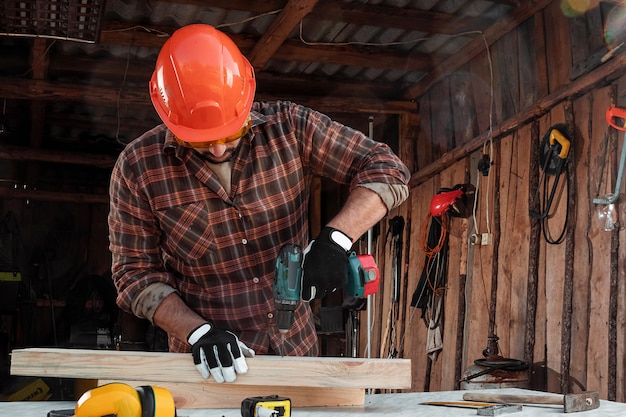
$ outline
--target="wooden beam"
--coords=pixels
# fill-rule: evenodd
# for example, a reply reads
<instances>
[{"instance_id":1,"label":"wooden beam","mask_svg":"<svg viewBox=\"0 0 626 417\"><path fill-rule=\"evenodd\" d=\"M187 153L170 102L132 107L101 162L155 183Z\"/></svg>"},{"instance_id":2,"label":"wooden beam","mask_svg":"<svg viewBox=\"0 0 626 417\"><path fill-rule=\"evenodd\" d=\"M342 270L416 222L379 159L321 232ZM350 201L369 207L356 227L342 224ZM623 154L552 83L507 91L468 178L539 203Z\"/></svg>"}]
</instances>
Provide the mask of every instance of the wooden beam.
<instances>
[{"instance_id":1,"label":"wooden beam","mask_svg":"<svg viewBox=\"0 0 626 417\"><path fill-rule=\"evenodd\" d=\"M430 54L415 52L409 53L388 48L368 46L356 46L337 44L303 46L300 41L292 40L286 40L271 58L288 61L311 62L322 64L334 64L348 66L394 70L401 68L406 71L430 71L433 67L432 57Z\"/></svg>"},{"instance_id":2,"label":"wooden beam","mask_svg":"<svg viewBox=\"0 0 626 417\"><path fill-rule=\"evenodd\" d=\"M118 96L119 91L114 88L84 85L78 85L67 82L34 80L6 77L0 77L0 96L10 99L61 100L95 103L111 106L117 105L130 107L141 106L152 106L147 88L127 88ZM408 100L393 101L374 98L348 97L336 97L320 98L299 96L279 97L267 94L257 94L257 100L289 99L298 103L326 113L353 113L357 112L378 113L399 113L416 110L415 104Z\"/></svg>"},{"instance_id":3,"label":"wooden beam","mask_svg":"<svg viewBox=\"0 0 626 417\"><path fill-rule=\"evenodd\" d=\"M400 96L404 87L401 83L393 82L370 81L347 79L335 80L317 75L297 74L287 74L276 72L263 71L256 74L257 92L272 92L276 95L283 94L287 96L294 91L299 91L308 95L328 96L329 95L359 97L379 97L383 99L396 98ZM124 74L127 81L132 81L147 88L148 82L154 69L154 64L139 60L130 61L127 74L120 73L119 69L127 64L126 59L116 58L98 58L98 65L93 66L93 59L86 57L64 58L51 61L50 72L55 78L61 75L75 77L79 79L87 77L84 68L90 68L89 75L92 79L98 79L121 83ZM413 55L408 60L407 66L422 65ZM282 59L283 53L281 48L274 58ZM349 64L359 66L359 62L353 62ZM291 49L288 45L284 49ZM329 55L325 55L323 62ZM387 61L383 57L380 61ZM396 55L392 60L398 59ZM430 56L426 59L430 62Z\"/></svg>"},{"instance_id":4,"label":"wooden beam","mask_svg":"<svg viewBox=\"0 0 626 417\"><path fill-rule=\"evenodd\" d=\"M318 0L289 0L278 16L273 21L269 28L257 43L249 55L249 59L253 67L258 70L263 69L274 54L284 42L292 31L315 6Z\"/></svg>"},{"instance_id":5,"label":"wooden beam","mask_svg":"<svg viewBox=\"0 0 626 417\"><path fill-rule=\"evenodd\" d=\"M126 380L190 383L203 383L209 385L219 385L211 378L205 381L196 369L189 354L152 352L73 349L45 348L14 349L11 356L11 374L33 376L70 378ZM411 387L411 368L409 359L368 359L327 357L323 358L311 357L284 357L267 355L248 359L249 372L228 385L236 390L238 385L315 387L407 389Z\"/></svg>"},{"instance_id":6,"label":"wooden beam","mask_svg":"<svg viewBox=\"0 0 626 417\"><path fill-rule=\"evenodd\" d=\"M172 394L177 409L239 408L243 399L251 397L277 395L288 397L291 401L292 407L319 407L342 406L362 406L365 401L365 390L360 388L312 387L268 386L251 386L238 385L235 390L230 384L178 383L151 381L122 381L127 384L134 387L149 385L165 388ZM97 386L113 382L122 382L119 380L97 380Z\"/></svg>"}]
</instances>

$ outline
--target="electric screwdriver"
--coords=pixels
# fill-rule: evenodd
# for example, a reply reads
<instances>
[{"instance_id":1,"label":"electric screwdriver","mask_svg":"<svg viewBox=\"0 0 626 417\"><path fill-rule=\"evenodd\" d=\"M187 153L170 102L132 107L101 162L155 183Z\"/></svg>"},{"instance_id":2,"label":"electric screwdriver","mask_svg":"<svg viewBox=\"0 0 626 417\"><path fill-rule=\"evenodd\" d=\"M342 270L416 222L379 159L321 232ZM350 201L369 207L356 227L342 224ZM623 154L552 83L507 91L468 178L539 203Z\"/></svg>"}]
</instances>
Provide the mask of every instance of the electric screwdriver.
<instances>
[{"instance_id":1,"label":"electric screwdriver","mask_svg":"<svg viewBox=\"0 0 626 417\"><path fill-rule=\"evenodd\" d=\"M273 291L277 312L277 326L283 337L292 326L294 319L294 313L301 296L302 270L303 257L302 250L298 245L292 244L286 244L281 247L275 266Z\"/></svg>"}]
</instances>

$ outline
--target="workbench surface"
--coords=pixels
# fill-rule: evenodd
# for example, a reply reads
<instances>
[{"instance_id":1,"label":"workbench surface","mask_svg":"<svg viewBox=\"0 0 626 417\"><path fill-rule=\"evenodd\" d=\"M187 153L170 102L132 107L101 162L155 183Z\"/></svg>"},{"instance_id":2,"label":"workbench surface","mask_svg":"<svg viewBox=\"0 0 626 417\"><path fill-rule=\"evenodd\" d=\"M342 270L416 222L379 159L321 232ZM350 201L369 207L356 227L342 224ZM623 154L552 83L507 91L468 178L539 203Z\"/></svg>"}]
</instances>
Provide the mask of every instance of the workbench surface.
<instances>
[{"instance_id":1,"label":"workbench surface","mask_svg":"<svg viewBox=\"0 0 626 417\"><path fill-rule=\"evenodd\" d=\"M342 416L385 415L396 417L460 417L477 415L476 409L421 405L420 403L428 401L461 401L463 394L469 391L446 391L442 392L414 393L390 394L376 394L366 395L364 406L352 407L337 407L299 408L292 410L291 415L295 417ZM75 402L44 401L42 402L0 402L0 416L29 417L46 417L50 410L70 409L75 406ZM567 413L573 417L609 417L626 416L626 403L620 403L601 400L600 408L593 410L576 413ZM178 417L241 417L240 409L181 409L177 411ZM509 414L513 417L531 417L550 416L563 413L563 406L538 406L524 405L522 411ZM541 394L537 391L510 388L497 390L500 393ZM495 390L483 390L480 392L492 392Z\"/></svg>"}]
</instances>

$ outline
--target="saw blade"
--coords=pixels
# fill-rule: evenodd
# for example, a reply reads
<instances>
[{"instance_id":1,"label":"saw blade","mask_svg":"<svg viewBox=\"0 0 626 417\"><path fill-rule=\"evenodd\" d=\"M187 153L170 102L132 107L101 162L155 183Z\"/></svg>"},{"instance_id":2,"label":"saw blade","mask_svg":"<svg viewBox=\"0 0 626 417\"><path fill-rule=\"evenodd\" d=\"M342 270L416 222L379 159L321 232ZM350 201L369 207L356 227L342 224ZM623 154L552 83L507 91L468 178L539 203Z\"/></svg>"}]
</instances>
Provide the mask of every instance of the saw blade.
<instances>
[{"instance_id":1,"label":"saw blade","mask_svg":"<svg viewBox=\"0 0 626 417\"><path fill-rule=\"evenodd\" d=\"M443 406L450 407L473 408L479 408L492 407L497 404L491 403L482 402L462 401L430 401L426 402L419 403L423 405Z\"/></svg>"}]
</instances>

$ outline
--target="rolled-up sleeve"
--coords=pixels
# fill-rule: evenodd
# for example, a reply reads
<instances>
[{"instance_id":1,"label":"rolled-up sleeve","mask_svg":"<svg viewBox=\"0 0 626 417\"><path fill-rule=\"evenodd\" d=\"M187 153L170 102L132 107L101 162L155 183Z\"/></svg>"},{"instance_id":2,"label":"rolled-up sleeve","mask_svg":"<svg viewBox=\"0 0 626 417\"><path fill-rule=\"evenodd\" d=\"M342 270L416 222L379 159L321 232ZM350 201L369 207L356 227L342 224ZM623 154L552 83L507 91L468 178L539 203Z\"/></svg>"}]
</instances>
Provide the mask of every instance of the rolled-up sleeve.
<instances>
[{"instance_id":1,"label":"rolled-up sleeve","mask_svg":"<svg viewBox=\"0 0 626 417\"><path fill-rule=\"evenodd\" d=\"M176 288L175 280L165 271L159 245L161 234L147 199L142 193L131 162L126 157L123 151L112 172L109 191L110 197L110 209L108 218L110 247L112 258L112 276L118 292L117 303L121 309L143 316L143 314L133 311L133 305L137 305L136 301L146 288L157 283Z\"/></svg>"},{"instance_id":2,"label":"rolled-up sleeve","mask_svg":"<svg viewBox=\"0 0 626 417\"><path fill-rule=\"evenodd\" d=\"M358 186L364 186L378 193L389 210L400 204L407 198L410 173L406 166L387 144L373 140L361 132L334 121L326 115L296 104L291 104L290 110L294 124L301 134L302 153L305 165L309 165L315 173L340 183L349 184L352 189Z\"/></svg>"}]
</instances>

